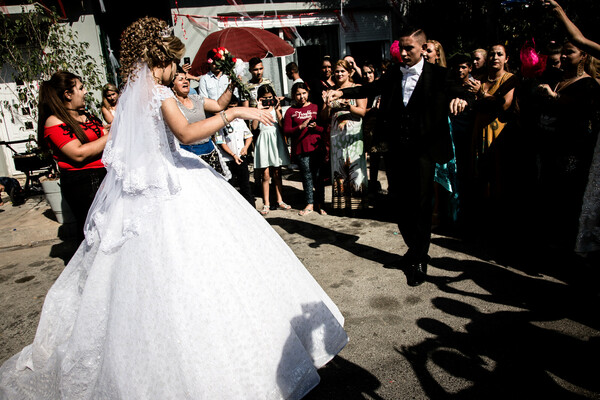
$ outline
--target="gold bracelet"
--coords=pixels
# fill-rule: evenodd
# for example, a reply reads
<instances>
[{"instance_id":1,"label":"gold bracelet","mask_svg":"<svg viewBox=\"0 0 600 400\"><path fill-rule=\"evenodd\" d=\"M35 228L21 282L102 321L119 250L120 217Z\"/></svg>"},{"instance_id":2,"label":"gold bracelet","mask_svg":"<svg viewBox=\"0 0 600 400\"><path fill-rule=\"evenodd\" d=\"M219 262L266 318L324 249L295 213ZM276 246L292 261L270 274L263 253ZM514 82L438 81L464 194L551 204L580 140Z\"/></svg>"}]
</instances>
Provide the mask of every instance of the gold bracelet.
<instances>
[{"instance_id":1,"label":"gold bracelet","mask_svg":"<svg viewBox=\"0 0 600 400\"><path fill-rule=\"evenodd\" d=\"M232 133L234 129L233 128L230 124L229 120L228 120L226 115L225 110L224 110L220 112L222 119L224 123L224 129L225 127L228 133Z\"/></svg>"},{"instance_id":2,"label":"gold bracelet","mask_svg":"<svg viewBox=\"0 0 600 400\"><path fill-rule=\"evenodd\" d=\"M223 111L225 110L221 111L221 113L220 113L225 126L231 125L230 124L230 123L228 119L227 118L225 111Z\"/></svg>"}]
</instances>

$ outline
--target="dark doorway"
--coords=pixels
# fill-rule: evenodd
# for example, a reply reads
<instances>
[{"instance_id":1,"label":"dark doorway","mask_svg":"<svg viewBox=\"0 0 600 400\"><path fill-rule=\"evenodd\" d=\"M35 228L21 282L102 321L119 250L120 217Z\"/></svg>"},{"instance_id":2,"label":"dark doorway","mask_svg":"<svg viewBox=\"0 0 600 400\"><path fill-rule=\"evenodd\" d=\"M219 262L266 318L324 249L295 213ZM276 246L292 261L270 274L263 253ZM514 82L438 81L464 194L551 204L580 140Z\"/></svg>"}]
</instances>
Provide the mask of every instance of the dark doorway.
<instances>
[{"instance_id":1,"label":"dark doorway","mask_svg":"<svg viewBox=\"0 0 600 400\"><path fill-rule=\"evenodd\" d=\"M295 45L298 61L300 75L305 81L309 82L318 79L320 70L321 61L323 57L327 55L331 57L333 65L339 56L338 25L324 26L300 27L297 28L298 33L304 41L304 45L296 41Z\"/></svg>"},{"instance_id":2,"label":"dark doorway","mask_svg":"<svg viewBox=\"0 0 600 400\"><path fill-rule=\"evenodd\" d=\"M348 54L354 57L359 66L362 67L365 63L365 61L371 61L377 68L380 64L380 61L384 58L385 52L384 47L387 41L369 41L367 42L363 42L347 43Z\"/></svg>"}]
</instances>

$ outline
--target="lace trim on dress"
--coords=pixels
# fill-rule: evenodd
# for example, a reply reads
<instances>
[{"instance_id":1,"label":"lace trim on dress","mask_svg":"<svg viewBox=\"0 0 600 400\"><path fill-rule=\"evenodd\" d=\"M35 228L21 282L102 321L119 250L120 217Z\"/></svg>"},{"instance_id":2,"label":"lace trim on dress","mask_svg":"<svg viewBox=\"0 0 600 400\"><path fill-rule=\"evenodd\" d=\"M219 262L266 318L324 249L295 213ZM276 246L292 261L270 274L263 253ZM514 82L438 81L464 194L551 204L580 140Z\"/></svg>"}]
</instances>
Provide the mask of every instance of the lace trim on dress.
<instances>
[{"instance_id":1,"label":"lace trim on dress","mask_svg":"<svg viewBox=\"0 0 600 400\"><path fill-rule=\"evenodd\" d=\"M172 152L176 150L171 133L167 128L160 109L163 100L175 97L167 87L155 85L150 69L144 64L138 64L119 99L108 141L104 151L102 160L107 170L107 175L97 194L88 214L85 230L86 240L89 245L101 239L100 249L108 253L117 249L130 238L138 234L140 229L140 221L152 213L158 203L176 195L181 189ZM133 203L134 197L144 197L146 201Z\"/></svg>"}]
</instances>

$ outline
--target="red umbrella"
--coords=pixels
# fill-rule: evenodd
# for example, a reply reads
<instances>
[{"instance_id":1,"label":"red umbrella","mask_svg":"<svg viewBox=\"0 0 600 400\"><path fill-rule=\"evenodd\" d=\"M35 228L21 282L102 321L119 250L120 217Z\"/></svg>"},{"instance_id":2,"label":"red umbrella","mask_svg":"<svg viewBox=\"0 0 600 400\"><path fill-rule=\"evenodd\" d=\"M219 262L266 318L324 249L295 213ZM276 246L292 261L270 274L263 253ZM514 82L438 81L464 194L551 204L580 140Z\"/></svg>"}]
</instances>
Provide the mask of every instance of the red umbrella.
<instances>
[{"instance_id":1,"label":"red umbrella","mask_svg":"<svg viewBox=\"0 0 600 400\"><path fill-rule=\"evenodd\" d=\"M208 51L218 47L226 47L232 55L247 62L253 57L257 57L262 59L270 55L276 57L284 56L293 54L295 50L291 45L271 32L259 28L243 27L231 27L212 33L205 38L192 63L191 73L195 75L201 75L208 71L207 55Z\"/></svg>"}]
</instances>

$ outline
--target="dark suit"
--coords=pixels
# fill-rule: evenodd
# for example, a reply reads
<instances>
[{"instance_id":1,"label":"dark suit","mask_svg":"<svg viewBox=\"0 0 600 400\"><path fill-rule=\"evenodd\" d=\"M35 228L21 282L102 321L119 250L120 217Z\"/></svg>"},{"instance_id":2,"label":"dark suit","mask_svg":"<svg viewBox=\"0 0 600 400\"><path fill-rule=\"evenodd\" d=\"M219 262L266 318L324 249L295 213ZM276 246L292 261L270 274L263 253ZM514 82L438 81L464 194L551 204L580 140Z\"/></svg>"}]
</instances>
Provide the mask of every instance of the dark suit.
<instances>
[{"instance_id":1,"label":"dark suit","mask_svg":"<svg viewBox=\"0 0 600 400\"><path fill-rule=\"evenodd\" d=\"M430 242L435 163L447 163L453 156L448 120L448 109L449 103L448 92L447 69L425 62L417 84L407 105L403 104L402 73L398 66L392 67L378 80L370 84L344 90L344 97L366 97L375 93L381 94L381 100L377 131L381 136L378 140L384 140L390 145L385 161L390 193L396 201L398 216L398 226L408 248L407 257L414 262L427 262Z\"/></svg>"}]
</instances>

